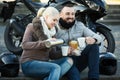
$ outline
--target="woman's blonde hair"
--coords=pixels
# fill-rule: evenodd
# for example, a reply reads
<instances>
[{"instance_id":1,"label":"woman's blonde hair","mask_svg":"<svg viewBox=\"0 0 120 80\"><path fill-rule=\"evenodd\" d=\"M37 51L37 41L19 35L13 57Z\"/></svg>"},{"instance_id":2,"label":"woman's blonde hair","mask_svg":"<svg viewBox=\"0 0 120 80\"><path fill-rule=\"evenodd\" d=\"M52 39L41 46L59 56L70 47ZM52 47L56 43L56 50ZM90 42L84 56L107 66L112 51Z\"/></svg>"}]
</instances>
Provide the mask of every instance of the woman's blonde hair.
<instances>
[{"instance_id":1,"label":"woman's blonde hair","mask_svg":"<svg viewBox=\"0 0 120 80\"><path fill-rule=\"evenodd\" d=\"M52 16L59 15L59 12L56 8L52 7L48 7L46 8L40 8L37 13L37 18L39 18L41 16L45 17L46 16Z\"/></svg>"}]
</instances>

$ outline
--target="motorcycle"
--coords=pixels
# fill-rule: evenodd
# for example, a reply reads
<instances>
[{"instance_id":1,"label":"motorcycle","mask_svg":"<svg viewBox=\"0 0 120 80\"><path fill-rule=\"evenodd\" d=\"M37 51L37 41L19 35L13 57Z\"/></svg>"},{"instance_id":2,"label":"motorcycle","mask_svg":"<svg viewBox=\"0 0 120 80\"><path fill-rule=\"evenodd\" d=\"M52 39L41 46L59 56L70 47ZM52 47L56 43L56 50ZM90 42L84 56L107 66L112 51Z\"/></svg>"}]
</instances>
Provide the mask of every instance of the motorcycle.
<instances>
[{"instance_id":1,"label":"motorcycle","mask_svg":"<svg viewBox=\"0 0 120 80\"><path fill-rule=\"evenodd\" d=\"M102 43L99 45L100 53L109 52L114 53L115 47L115 41L110 29L104 24L98 22L96 21L103 17L107 15L106 10L106 3L102 0L85 0L87 1L81 0L86 7L84 6L79 6L80 4L77 6L75 6L77 11L76 14L76 19L81 21L89 28L93 31L100 35L102 38ZM79 0L75 0L79 2L81 1Z\"/></svg>"},{"instance_id":2,"label":"motorcycle","mask_svg":"<svg viewBox=\"0 0 120 80\"><path fill-rule=\"evenodd\" d=\"M21 0L19 1L13 1L14 5L15 3L14 7L18 2L22 2L31 12L31 13L24 15L26 14L20 14L14 15L11 19L10 17L9 23L6 27L4 34L4 39L7 49L17 55L21 55L22 51L21 44L24 33L25 30L28 23L32 22L32 20L36 15L38 9L42 7L53 6L59 9L62 5L66 4L71 3L75 4L76 14L76 19L81 21L89 28L94 31L98 34L102 36L103 41L102 42L99 46L101 54L103 52L109 52L114 53L115 47L115 41L110 29L105 25L97 22L97 20L106 15L105 11L100 12L101 8L101 7L97 5L94 1L78 0L72 1L74 0L49 0L48 3L33 2L32 0Z\"/></svg>"}]
</instances>

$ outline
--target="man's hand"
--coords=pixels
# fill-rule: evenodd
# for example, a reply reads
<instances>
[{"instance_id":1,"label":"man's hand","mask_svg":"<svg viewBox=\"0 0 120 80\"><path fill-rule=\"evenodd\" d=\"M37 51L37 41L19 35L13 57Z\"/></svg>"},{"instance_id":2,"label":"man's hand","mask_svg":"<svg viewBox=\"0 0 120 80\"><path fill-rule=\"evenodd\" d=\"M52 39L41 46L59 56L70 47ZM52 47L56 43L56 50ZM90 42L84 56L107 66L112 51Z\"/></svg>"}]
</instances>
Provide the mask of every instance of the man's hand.
<instances>
[{"instance_id":1,"label":"man's hand","mask_svg":"<svg viewBox=\"0 0 120 80\"><path fill-rule=\"evenodd\" d=\"M90 37L86 37L85 39L87 44L94 44L96 41L94 38Z\"/></svg>"},{"instance_id":2,"label":"man's hand","mask_svg":"<svg viewBox=\"0 0 120 80\"><path fill-rule=\"evenodd\" d=\"M74 55L72 54L74 50L74 48L70 47L69 47L68 51L68 55Z\"/></svg>"}]
</instances>

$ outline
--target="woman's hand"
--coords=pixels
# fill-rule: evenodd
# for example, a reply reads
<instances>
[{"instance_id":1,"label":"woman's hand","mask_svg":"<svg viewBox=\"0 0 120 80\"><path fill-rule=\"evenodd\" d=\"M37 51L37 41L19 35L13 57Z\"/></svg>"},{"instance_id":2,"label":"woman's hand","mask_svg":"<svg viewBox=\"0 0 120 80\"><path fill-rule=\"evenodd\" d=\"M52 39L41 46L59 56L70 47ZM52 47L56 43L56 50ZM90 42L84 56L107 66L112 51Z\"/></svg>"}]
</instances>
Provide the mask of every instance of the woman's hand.
<instances>
[{"instance_id":1,"label":"woman's hand","mask_svg":"<svg viewBox=\"0 0 120 80\"><path fill-rule=\"evenodd\" d=\"M68 55L73 55L73 52L75 49L71 47L69 47L68 51Z\"/></svg>"},{"instance_id":2,"label":"woman's hand","mask_svg":"<svg viewBox=\"0 0 120 80\"><path fill-rule=\"evenodd\" d=\"M55 38L51 38L47 39L47 41L55 41L57 39Z\"/></svg>"},{"instance_id":3,"label":"woman's hand","mask_svg":"<svg viewBox=\"0 0 120 80\"><path fill-rule=\"evenodd\" d=\"M69 56L73 55L76 56L80 56L81 54L79 49L75 49L71 47L69 47L68 54Z\"/></svg>"},{"instance_id":4,"label":"woman's hand","mask_svg":"<svg viewBox=\"0 0 120 80\"><path fill-rule=\"evenodd\" d=\"M94 44L96 41L94 38L90 37L86 37L85 39L87 44Z\"/></svg>"}]
</instances>

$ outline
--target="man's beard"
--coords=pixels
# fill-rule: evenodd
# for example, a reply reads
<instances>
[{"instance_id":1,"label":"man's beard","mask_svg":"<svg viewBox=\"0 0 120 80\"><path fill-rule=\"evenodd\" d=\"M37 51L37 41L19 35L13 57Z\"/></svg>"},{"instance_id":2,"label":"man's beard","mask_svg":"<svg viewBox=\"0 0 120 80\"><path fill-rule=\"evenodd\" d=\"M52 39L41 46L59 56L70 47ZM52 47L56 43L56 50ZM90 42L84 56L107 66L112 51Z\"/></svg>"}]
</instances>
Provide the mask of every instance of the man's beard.
<instances>
[{"instance_id":1,"label":"man's beard","mask_svg":"<svg viewBox=\"0 0 120 80\"><path fill-rule=\"evenodd\" d=\"M74 25L75 21L75 19L73 22L69 22L69 23L64 20L61 18L60 17L59 22L60 24L63 28L68 29L72 27Z\"/></svg>"}]
</instances>

